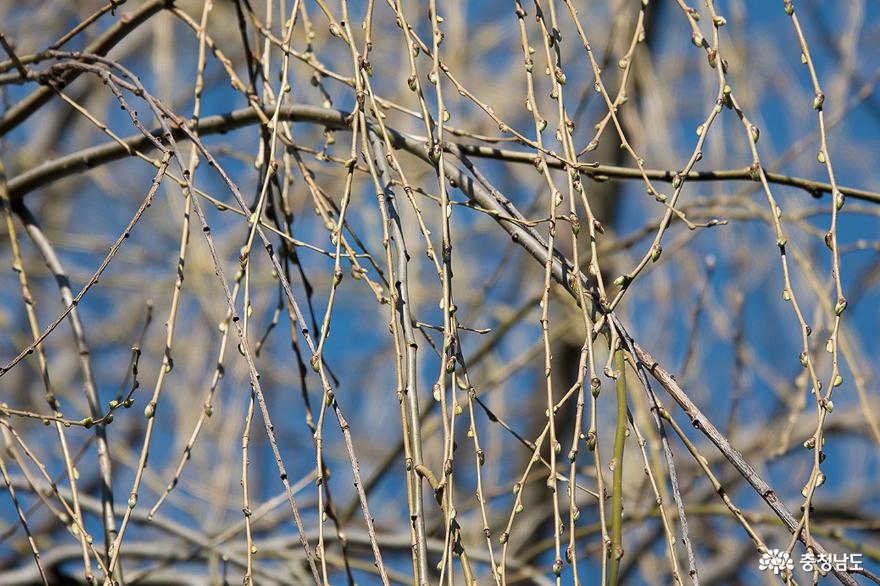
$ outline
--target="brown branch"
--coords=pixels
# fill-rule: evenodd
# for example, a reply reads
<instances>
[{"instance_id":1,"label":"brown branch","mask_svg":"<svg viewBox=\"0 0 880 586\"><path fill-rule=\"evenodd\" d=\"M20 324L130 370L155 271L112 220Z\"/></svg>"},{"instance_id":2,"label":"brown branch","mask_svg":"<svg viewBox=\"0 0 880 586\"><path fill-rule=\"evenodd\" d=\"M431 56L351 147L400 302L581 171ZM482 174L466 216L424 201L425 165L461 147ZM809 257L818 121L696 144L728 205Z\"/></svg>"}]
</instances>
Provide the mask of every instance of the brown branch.
<instances>
[{"instance_id":1,"label":"brown branch","mask_svg":"<svg viewBox=\"0 0 880 586\"><path fill-rule=\"evenodd\" d=\"M45 163L9 179L8 186L10 197L14 200L63 178L83 172L106 163L133 156L135 152L154 149L150 139L138 133L123 139L121 144L113 141L87 148ZM222 134L259 123L262 116L273 115L274 105L268 104L259 114L252 108L244 108L201 119L193 129L201 136ZM318 124L330 129L341 130L348 128L348 112L303 104L295 104L280 108L279 118L288 121ZM500 160L512 163L534 164L534 154L529 152L446 142L446 151L457 150L467 156ZM765 171L767 182L799 188L815 196L831 192L833 187L829 183ZM610 165L585 163L581 170L584 175L599 180L609 178L642 180L640 169ZM753 181L753 170L749 168L703 171L693 171L686 176L687 181ZM880 203L880 193L851 187L839 187L839 191L848 197L873 203ZM412 151L422 148L419 141L388 128L389 135L395 140L395 147ZM648 178L663 182L673 183L677 175L675 171L646 169L645 173ZM174 139L186 139L186 131L178 127L173 129ZM547 165L552 168L564 168L564 163L548 158ZM150 131L155 138L161 136L162 129ZM0 119L0 136L2 132L4 119Z\"/></svg>"}]
</instances>

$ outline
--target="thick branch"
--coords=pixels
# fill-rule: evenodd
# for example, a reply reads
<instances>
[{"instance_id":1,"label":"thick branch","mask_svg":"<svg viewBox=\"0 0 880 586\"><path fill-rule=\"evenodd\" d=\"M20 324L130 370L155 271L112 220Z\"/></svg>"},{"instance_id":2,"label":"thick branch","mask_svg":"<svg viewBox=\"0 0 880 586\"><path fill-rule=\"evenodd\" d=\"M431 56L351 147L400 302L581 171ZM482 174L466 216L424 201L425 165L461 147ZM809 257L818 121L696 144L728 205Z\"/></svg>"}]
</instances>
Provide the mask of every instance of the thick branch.
<instances>
[{"instance_id":1,"label":"thick branch","mask_svg":"<svg viewBox=\"0 0 880 586\"><path fill-rule=\"evenodd\" d=\"M33 191L63 178L80 173L109 162L133 156L136 151L151 151L155 147L147 137L138 134L123 139L123 145L113 141L87 148L47 162L12 178L7 184L11 199L19 199ZM317 124L339 130L348 128L348 112L301 104L281 107L279 118L288 121ZM252 108L243 108L230 112L201 119L196 126L199 135L204 136L224 133L260 122L260 115ZM530 152L465 144L447 143L446 150L458 149L461 153L473 157L496 159L513 163L534 164L534 154ZM588 177L601 180L607 178L642 180L640 169L609 165L585 163L581 171ZM831 184L766 171L767 180L771 183L799 188L813 195L821 195L832 191ZM752 181L752 172L749 168L724 170L696 171L687 174L686 181ZM422 148L421 142L388 128L388 132L396 142L395 146L417 154ZM880 203L880 193L849 187L838 187L845 196L873 203ZM646 170L646 175L651 179L664 182L672 182L677 174L673 170ZM564 168L562 161L549 158L547 164L552 168ZM175 128L174 139L186 139L186 133L182 128ZM263 106L263 115L273 115L275 107L271 103ZM12 112L0 121L0 135L2 135L4 122ZM156 138L162 135L162 129L151 131Z\"/></svg>"}]
</instances>

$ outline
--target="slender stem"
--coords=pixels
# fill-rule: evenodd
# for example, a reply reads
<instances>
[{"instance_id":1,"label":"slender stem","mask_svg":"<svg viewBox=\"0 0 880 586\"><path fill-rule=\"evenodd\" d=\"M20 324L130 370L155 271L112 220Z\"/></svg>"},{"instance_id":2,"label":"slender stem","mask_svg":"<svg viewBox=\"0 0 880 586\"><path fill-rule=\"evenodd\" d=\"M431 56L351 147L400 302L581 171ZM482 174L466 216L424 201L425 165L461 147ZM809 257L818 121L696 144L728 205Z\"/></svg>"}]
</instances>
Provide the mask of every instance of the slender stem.
<instances>
[{"instance_id":1,"label":"slender stem","mask_svg":"<svg viewBox=\"0 0 880 586\"><path fill-rule=\"evenodd\" d=\"M616 424L612 464L613 468L613 476L611 514L611 544L610 551L609 584L615 586L618 582L619 575L620 561L624 554L622 538L622 521L623 507L622 496L623 462L626 434L627 412L627 397L624 356L623 351L619 348L614 351L615 368L617 372L616 389L617 408L616 413Z\"/></svg>"}]
</instances>

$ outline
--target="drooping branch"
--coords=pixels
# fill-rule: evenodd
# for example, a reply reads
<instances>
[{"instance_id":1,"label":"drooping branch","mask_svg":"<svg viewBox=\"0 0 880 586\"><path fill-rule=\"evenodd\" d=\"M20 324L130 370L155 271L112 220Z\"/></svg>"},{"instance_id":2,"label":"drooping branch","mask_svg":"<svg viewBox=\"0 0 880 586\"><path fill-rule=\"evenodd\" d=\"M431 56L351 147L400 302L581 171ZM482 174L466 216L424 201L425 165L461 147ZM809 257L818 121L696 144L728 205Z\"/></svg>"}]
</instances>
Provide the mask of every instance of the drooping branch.
<instances>
[{"instance_id":1,"label":"drooping branch","mask_svg":"<svg viewBox=\"0 0 880 586\"><path fill-rule=\"evenodd\" d=\"M797 533L800 541L805 539L795 518L779 497L750 464L729 442L691 400L672 374L631 338L617 316L612 313L607 317L629 343L629 350L682 408L698 430L707 437L767 504L790 531ZM120 143L112 142L86 149L46 163L9 180L10 197L17 198L60 179L112 161L119 160L154 147L148 136L139 135L125 139ZM482 208L522 247L542 265L546 262L547 245L538 232L516 220L522 216L509 200L498 196L497 190L489 189L456 165L448 164L447 176L465 195ZM279 117L289 121L317 124L335 130L348 129L350 116L342 111L305 105L293 105L281 109ZM554 251L551 267L551 275L575 300L579 299L578 288L583 287L588 290L594 303L598 303L597 294L586 277L561 253ZM203 119L197 125L198 133L203 136L223 133L258 123L260 118L254 110L246 108ZM530 153L452 143L443 145L451 153L463 156L490 158L511 162L532 164L535 160ZM393 148L406 151L431 164L430 155L423 141L388 128ZM831 192L829 184L767 172L767 181L801 188L813 194ZM639 170L613 166L587 165L580 171L588 177L642 178ZM751 180L752 170L744 169L692 173L688 180L704 181L725 180ZM851 188L839 188L845 195L880 204L880 194ZM670 171L647 170L648 175L662 181L672 181L676 174ZM858 584L848 572L833 570L843 584L852 585ZM186 139L190 133L184 128L178 126L171 129L175 138ZM557 168L564 167L561 162L550 159L547 166ZM812 544L818 554L826 551L814 539ZM163 131L154 131L157 136Z\"/></svg>"}]
</instances>

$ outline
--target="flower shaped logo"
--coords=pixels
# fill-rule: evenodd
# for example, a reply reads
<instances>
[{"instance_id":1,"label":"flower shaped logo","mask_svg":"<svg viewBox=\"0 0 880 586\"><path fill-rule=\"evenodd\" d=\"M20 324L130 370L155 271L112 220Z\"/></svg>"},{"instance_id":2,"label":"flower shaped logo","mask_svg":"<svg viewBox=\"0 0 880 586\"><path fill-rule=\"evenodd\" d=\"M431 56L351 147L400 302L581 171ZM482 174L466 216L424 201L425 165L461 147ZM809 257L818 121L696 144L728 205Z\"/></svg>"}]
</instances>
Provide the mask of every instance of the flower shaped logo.
<instances>
[{"instance_id":1,"label":"flower shaped logo","mask_svg":"<svg viewBox=\"0 0 880 586\"><path fill-rule=\"evenodd\" d=\"M762 554L759 563L759 569L763 571L770 570L777 575L784 570L791 571L795 567L790 555L786 552L774 548Z\"/></svg>"}]
</instances>

